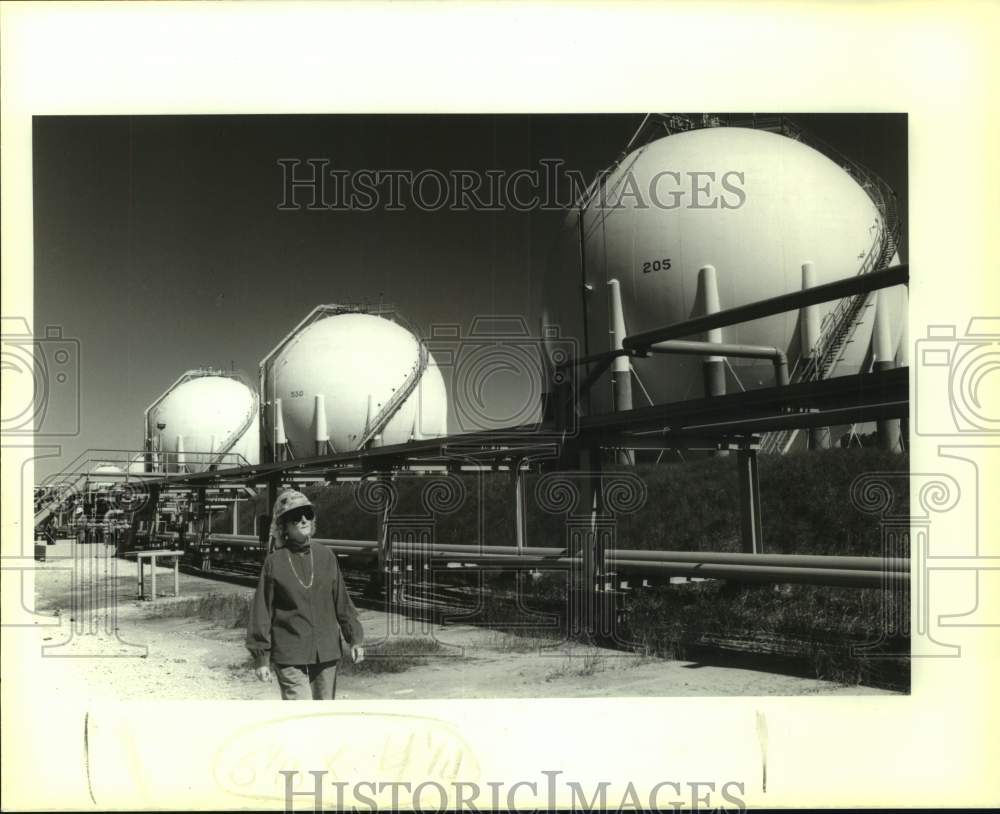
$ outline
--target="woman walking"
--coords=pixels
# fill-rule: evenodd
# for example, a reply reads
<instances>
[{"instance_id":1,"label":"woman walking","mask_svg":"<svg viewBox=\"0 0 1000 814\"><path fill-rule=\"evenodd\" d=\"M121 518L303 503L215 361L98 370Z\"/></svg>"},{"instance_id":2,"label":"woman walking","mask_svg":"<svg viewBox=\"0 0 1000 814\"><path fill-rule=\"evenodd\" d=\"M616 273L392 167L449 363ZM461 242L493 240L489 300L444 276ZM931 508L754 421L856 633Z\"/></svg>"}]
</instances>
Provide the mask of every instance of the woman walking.
<instances>
[{"instance_id":1,"label":"woman walking","mask_svg":"<svg viewBox=\"0 0 1000 814\"><path fill-rule=\"evenodd\" d=\"M335 555L325 547L310 542L315 530L313 505L305 495L295 490L287 490L278 497L272 513L271 543L274 547L264 561L248 624L246 646L254 656L256 677L263 681L270 681L273 673L277 678L283 700L329 700L335 697L337 664L342 656L341 633L350 647L350 657L354 664L363 660L363 630L349 596Z\"/></svg>"}]
</instances>

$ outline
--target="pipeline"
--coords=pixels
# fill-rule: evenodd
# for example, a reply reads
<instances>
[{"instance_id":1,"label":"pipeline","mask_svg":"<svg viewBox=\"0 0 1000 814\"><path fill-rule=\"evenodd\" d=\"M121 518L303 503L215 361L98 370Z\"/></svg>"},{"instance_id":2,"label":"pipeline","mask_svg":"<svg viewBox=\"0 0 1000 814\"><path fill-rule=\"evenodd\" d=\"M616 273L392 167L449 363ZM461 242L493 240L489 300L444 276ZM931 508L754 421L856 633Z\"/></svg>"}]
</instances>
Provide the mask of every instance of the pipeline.
<instances>
[{"instance_id":1,"label":"pipeline","mask_svg":"<svg viewBox=\"0 0 1000 814\"><path fill-rule=\"evenodd\" d=\"M890 583L898 586L909 582L909 574L901 571L894 572L808 567L757 566L673 561L667 560L654 562L618 559L609 563L610 573L655 577L679 576L722 579L743 582L797 583L839 587L872 588L888 587ZM511 569L581 571L583 563L579 557L507 557L490 555L475 557L457 557L453 555L433 555L430 561L464 563L475 566L500 566Z\"/></svg>"},{"instance_id":2,"label":"pipeline","mask_svg":"<svg viewBox=\"0 0 1000 814\"><path fill-rule=\"evenodd\" d=\"M759 358L771 360L775 373L775 380L777 387L789 384L789 374L787 356L783 351L773 347L744 344L677 340L668 340L649 345L647 352L662 354L715 356L741 358Z\"/></svg>"},{"instance_id":3,"label":"pipeline","mask_svg":"<svg viewBox=\"0 0 1000 814\"><path fill-rule=\"evenodd\" d=\"M650 551L619 549L609 549L606 553L607 567L617 573L656 576L690 576L742 581L796 583L852 587L882 587L890 581L897 585L909 581L909 558L760 554L717 552ZM439 563L462 563L477 566L499 566L511 569L544 569L569 570L583 567L580 556L568 556L566 549L551 547L528 547L520 555L514 546L478 546L453 544L424 545L398 542L392 544L392 551L411 560L426 560ZM373 541L314 538L339 555L377 557L377 544ZM257 539L251 536L212 534L208 542L232 545L259 546Z\"/></svg>"}]
</instances>

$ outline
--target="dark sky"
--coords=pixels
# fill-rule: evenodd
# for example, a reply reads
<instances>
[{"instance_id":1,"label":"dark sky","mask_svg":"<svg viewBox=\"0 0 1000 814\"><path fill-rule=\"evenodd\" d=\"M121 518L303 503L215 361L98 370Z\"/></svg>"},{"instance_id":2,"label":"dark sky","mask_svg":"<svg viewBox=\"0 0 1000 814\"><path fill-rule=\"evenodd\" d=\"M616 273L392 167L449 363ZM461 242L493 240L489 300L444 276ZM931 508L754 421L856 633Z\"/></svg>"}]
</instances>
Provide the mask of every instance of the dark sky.
<instances>
[{"instance_id":1,"label":"dark sky","mask_svg":"<svg viewBox=\"0 0 1000 814\"><path fill-rule=\"evenodd\" d=\"M81 435L63 442L63 460L40 462L37 474L41 478L88 448L134 448L141 444L143 411L181 372L204 365L241 369L255 383L260 359L318 303L386 300L397 305L410 323L425 333L435 322L467 325L476 314L523 314L535 328L539 303L534 301L552 236L563 215L556 212L426 212L409 206L404 212L282 211L282 159L324 158L340 169L536 170L542 158L557 158L589 179L618 156L643 115L621 115L36 117L34 121L34 328L37 336L52 324L80 342ZM906 117L902 115L791 115L796 122L882 176L898 193L904 225L906 212ZM49 405L56 418L66 404Z\"/></svg>"}]
</instances>

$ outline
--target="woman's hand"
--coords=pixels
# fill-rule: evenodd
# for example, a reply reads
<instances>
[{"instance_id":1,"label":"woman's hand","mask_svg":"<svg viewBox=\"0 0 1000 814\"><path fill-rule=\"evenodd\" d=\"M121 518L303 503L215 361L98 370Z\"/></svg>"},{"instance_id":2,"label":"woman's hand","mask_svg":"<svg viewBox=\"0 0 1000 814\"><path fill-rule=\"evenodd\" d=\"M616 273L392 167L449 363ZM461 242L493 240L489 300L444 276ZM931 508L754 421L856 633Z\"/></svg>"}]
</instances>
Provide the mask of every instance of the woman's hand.
<instances>
[{"instance_id":1,"label":"woman's hand","mask_svg":"<svg viewBox=\"0 0 1000 814\"><path fill-rule=\"evenodd\" d=\"M263 682L270 682L272 679L272 674L268 665L263 665L254 669L254 673L257 679Z\"/></svg>"},{"instance_id":2,"label":"woman's hand","mask_svg":"<svg viewBox=\"0 0 1000 814\"><path fill-rule=\"evenodd\" d=\"M360 645L351 645L351 654L352 662L355 664L361 663L364 659L364 647Z\"/></svg>"}]
</instances>

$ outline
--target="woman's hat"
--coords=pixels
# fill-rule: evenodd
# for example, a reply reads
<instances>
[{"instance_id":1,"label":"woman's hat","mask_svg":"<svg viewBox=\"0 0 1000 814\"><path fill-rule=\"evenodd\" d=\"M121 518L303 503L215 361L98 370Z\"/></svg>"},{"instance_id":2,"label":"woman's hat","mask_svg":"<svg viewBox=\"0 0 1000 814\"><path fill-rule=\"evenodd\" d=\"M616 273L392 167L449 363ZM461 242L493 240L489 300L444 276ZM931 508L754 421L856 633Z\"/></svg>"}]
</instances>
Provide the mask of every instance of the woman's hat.
<instances>
[{"instance_id":1,"label":"woman's hat","mask_svg":"<svg viewBox=\"0 0 1000 814\"><path fill-rule=\"evenodd\" d=\"M306 495L298 491L292 489L288 489L279 495L273 508L272 516L276 521L283 515L291 510L306 506L312 507L313 505Z\"/></svg>"},{"instance_id":2,"label":"woman's hat","mask_svg":"<svg viewBox=\"0 0 1000 814\"><path fill-rule=\"evenodd\" d=\"M269 534L270 540L269 551L281 546L281 517L292 510L307 506L314 506L306 495L296 490L288 489L280 494L274 504Z\"/></svg>"}]
</instances>

